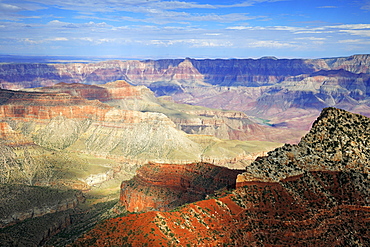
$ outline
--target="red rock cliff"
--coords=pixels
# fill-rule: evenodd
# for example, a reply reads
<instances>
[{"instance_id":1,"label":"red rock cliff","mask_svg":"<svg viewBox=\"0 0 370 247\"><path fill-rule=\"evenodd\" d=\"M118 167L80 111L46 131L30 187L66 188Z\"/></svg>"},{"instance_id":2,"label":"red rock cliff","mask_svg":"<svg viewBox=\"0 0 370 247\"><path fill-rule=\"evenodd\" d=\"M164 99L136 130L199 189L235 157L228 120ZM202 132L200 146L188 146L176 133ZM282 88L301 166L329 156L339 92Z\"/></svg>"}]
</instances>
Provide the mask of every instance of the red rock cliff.
<instances>
[{"instance_id":1,"label":"red rock cliff","mask_svg":"<svg viewBox=\"0 0 370 247\"><path fill-rule=\"evenodd\" d=\"M138 169L135 177L129 181L122 182L121 188L120 203L125 206L128 211L133 212L137 212L153 210L168 210L185 203L191 202L203 199L208 195L212 194L219 189L230 189L235 187L236 176L243 171L241 171L224 168L205 163L196 163L179 165L169 164L158 164L150 163Z\"/></svg>"},{"instance_id":2,"label":"red rock cliff","mask_svg":"<svg viewBox=\"0 0 370 247\"><path fill-rule=\"evenodd\" d=\"M169 245L174 246L218 246L222 245L245 246L337 246L360 245L366 246L370 244L368 221L370 215L369 200L369 191L365 188L370 182L365 174L354 172L310 172L302 176L292 177L283 181L274 183L258 182L251 182L236 190L231 194L220 198L201 201L185 206L174 212L150 212L139 214L132 214L125 217L111 219L97 226L75 242L73 246L91 246L122 245L128 243L134 246L146 244L153 246Z\"/></svg>"}]
</instances>

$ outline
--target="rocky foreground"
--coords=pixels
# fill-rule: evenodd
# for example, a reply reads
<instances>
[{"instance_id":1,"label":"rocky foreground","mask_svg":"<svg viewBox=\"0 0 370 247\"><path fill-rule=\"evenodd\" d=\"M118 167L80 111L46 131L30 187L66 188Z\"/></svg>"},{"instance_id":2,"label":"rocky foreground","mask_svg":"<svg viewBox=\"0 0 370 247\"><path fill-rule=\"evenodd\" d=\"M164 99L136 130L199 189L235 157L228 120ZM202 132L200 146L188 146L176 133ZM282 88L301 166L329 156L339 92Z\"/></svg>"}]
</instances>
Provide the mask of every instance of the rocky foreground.
<instances>
[{"instance_id":1,"label":"rocky foreground","mask_svg":"<svg viewBox=\"0 0 370 247\"><path fill-rule=\"evenodd\" d=\"M166 245L175 246L215 246L219 245L254 246L262 245L273 246L370 246L369 230L370 222L369 140L370 118L333 108L326 108L321 114L309 132L298 145L287 145L271 152L265 157L260 158L246 168L246 172L238 176L237 188L227 195L190 204L169 212L161 212L155 211L110 219L97 226L75 242L73 246L141 245L154 246Z\"/></svg>"}]
</instances>

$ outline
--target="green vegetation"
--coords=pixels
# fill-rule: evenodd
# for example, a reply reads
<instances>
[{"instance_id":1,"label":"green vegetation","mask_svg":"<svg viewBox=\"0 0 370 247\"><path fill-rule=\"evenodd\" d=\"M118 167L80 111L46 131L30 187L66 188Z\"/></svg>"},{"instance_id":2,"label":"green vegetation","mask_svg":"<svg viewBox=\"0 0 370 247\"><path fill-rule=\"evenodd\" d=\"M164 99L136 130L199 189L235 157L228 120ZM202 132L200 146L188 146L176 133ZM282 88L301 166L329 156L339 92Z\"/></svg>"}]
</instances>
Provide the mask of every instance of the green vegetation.
<instances>
[{"instance_id":1,"label":"green vegetation","mask_svg":"<svg viewBox=\"0 0 370 247\"><path fill-rule=\"evenodd\" d=\"M6 218L17 212L21 212L26 213L31 209L38 208L52 208L56 205L65 201L70 201L77 200L75 196L77 190L60 190L47 187L30 186L18 184L0 184L0 219Z\"/></svg>"},{"instance_id":2,"label":"green vegetation","mask_svg":"<svg viewBox=\"0 0 370 247\"><path fill-rule=\"evenodd\" d=\"M58 228L63 226L69 224L70 220L70 216L73 212L73 210L68 210L66 211L44 215L44 216L26 220L22 222L12 226L6 228L0 229L0 246L39 246L44 243L45 237L56 232Z\"/></svg>"}]
</instances>

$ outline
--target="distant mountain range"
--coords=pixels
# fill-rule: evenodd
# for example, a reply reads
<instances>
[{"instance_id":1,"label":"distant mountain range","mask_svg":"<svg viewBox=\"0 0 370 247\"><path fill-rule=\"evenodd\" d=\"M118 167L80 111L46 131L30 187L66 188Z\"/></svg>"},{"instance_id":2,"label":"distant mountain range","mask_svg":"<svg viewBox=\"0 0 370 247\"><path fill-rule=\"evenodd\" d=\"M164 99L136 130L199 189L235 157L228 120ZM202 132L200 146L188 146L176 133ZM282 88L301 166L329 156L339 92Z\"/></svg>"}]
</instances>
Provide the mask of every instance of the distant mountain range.
<instances>
[{"instance_id":1,"label":"distant mountain range","mask_svg":"<svg viewBox=\"0 0 370 247\"><path fill-rule=\"evenodd\" d=\"M252 117L261 124L273 127L278 131L283 131L289 127L291 134L284 139L279 138L274 140L285 142L297 143L302 135L307 132L311 124L324 107L337 107L370 116L370 55L364 54L347 57L315 59L280 59L269 57L258 59L192 59L132 60L115 60L92 63L8 63L0 64L0 86L5 89L20 89L47 86L51 86L61 82L69 83L102 84L118 80L124 80L133 85L143 85L152 90L156 96L171 96L176 102L204 106L212 108L241 111Z\"/></svg>"}]
</instances>

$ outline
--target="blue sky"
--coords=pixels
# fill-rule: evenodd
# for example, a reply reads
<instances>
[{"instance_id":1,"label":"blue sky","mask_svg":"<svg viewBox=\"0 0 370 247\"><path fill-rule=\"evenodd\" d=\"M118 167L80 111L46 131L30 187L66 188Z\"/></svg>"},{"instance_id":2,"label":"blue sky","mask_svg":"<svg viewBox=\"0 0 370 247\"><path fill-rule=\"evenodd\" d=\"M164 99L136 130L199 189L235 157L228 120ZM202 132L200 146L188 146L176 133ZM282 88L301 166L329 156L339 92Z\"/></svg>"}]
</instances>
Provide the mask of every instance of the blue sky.
<instances>
[{"instance_id":1,"label":"blue sky","mask_svg":"<svg viewBox=\"0 0 370 247\"><path fill-rule=\"evenodd\" d=\"M181 58L187 57L198 58L256 58L264 56L275 56L279 58L316 58L346 56L354 54L370 53L370 0L320 0L216 0L212 1L200 0L189 1L137 0L0 0L0 54L25 55L55 55L116 57L138 59Z\"/></svg>"}]
</instances>

